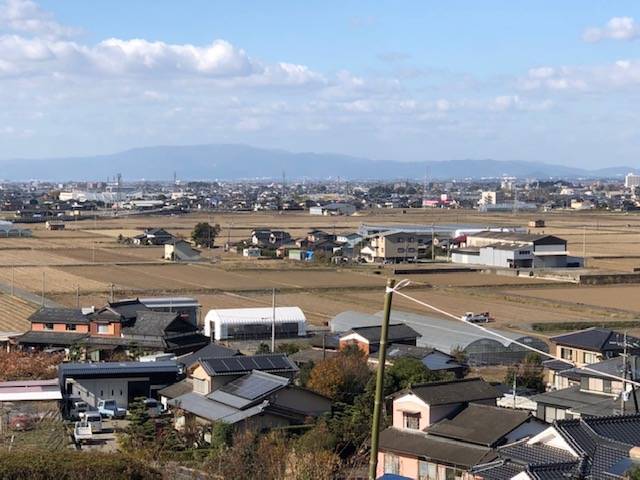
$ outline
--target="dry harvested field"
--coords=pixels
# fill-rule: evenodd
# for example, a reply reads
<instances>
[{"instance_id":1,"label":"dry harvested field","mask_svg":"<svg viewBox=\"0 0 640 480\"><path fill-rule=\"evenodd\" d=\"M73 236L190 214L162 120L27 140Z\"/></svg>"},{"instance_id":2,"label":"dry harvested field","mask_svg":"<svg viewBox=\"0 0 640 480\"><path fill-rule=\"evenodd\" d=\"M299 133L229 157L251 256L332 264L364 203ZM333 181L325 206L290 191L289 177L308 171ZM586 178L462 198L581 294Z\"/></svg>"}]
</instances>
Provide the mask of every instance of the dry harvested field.
<instances>
[{"instance_id":1,"label":"dry harvested field","mask_svg":"<svg viewBox=\"0 0 640 480\"><path fill-rule=\"evenodd\" d=\"M0 331L7 332L20 332L28 329L29 325L28 318L38 307L20 299L6 294L0 293Z\"/></svg>"},{"instance_id":2,"label":"dry harvested field","mask_svg":"<svg viewBox=\"0 0 640 480\"><path fill-rule=\"evenodd\" d=\"M611 286L578 286L562 288L526 289L508 292L512 294L558 302L566 302L578 305L585 305L613 309L626 310L632 312L640 312L640 285L613 285Z\"/></svg>"},{"instance_id":3,"label":"dry harvested field","mask_svg":"<svg viewBox=\"0 0 640 480\"><path fill-rule=\"evenodd\" d=\"M397 225L443 223L525 225L532 217L545 219L547 225L531 232L559 235L567 239L571 253L579 255L586 249L588 267L611 271L628 271L640 266L640 215L592 212L555 212L536 214L482 214L475 211L409 210L368 211L353 217L315 217L303 212L284 213L252 212L171 216L136 216L69 222L65 231L46 231L43 225L30 225L34 238L0 239L0 282L7 284L11 282L11 265L34 265L14 268L16 286L40 294L44 270L48 298L65 305L76 306L76 289L79 285L82 305L99 305L107 301L112 283L118 296L177 294L197 297L205 310L216 308L271 305L271 288L277 288L279 305L299 305L313 322L323 323L343 310L377 311L382 308L385 277L392 275L392 267L322 268L294 262L251 260L217 249L202 251L207 261L197 265L181 265L161 262L163 247L137 247L117 244L117 235L132 236L147 228L161 227L176 235L188 238L195 223L207 220L221 225L220 243L247 238L252 228L268 227L288 230L294 237L303 235L315 227L338 233L356 230L361 223ZM573 287L563 283L470 272L452 272L403 275L396 278L409 278L414 285L405 292L455 313L489 310L496 318L496 327L527 329L532 322L548 322L634 318L640 304L636 293L640 286L626 285L606 287ZM399 297L394 300L395 307L420 312L422 308ZM11 316L0 312L0 331L12 324Z\"/></svg>"}]
</instances>

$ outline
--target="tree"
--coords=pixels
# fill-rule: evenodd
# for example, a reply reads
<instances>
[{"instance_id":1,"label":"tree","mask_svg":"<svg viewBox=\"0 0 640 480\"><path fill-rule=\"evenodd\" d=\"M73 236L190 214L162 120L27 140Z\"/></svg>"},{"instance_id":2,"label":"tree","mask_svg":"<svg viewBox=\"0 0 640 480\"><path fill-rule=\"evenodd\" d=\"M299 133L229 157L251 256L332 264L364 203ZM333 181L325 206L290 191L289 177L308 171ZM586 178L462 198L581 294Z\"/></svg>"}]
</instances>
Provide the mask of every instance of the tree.
<instances>
[{"instance_id":1,"label":"tree","mask_svg":"<svg viewBox=\"0 0 640 480\"><path fill-rule=\"evenodd\" d=\"M449 373L437 373L426 368L422 361L416 358L405 357L395 360L392 366L388 367L385 371L385 394L390 394L415 384L427 382L453 379L453 374Z\"/></svg>"},{"instance_id":2,"label":"tree","mask_svg":"<svg viewBox=\"0 0 640 480\"><path fill-rule=\"evenodd\" d=\"M300 345L292 342L285 342L287 343L282 343L278 344L277 348L277 352L282 353L289 355L292 355L300 351Z\"/></svg>"},{"instance_id":3,"label":"tree","mask_svg":"<svg viewBox=\"0 0 640 480\"><path fill-rule=\"evenodd\" d=\"M270 346L266 343L265 342L261 342L258 346L256 350L256 354L267 354L271 352Z\"/></svg>"},{"instance_id":4,"label":"tree","mask_svg":"<svg viewBox=\"0 0 640 480\"><path fill-rule=\"evenodd\" d=\"M191 237L192 241L198 246L201 247L212 248L214 244L215 239L220 232L220 228L219 224L211 225L207 222L201 222L196 224L192 232Z\"/></svg>"},{"instance_id":5,"label":"tree","mask_svg":"<svg viewBox=\"0 0 640 480\"><path fill-rule=\"evenodd\" d=\"M517 386L528 388L541 392L545 390L542 361L538 354L532 352L526 356L522 363L509 367L505 377L505 383L509 385L513 384L515 378Z\"/></svg>"},{"instance_id":6,"label":"tree","mask_svg":"<svg viewBox=\"0 0 640 480\"><path fill-rule=\"evenodd\" d=\"M347 403L352 403L356 396L363 393L372 373L368 366L365 354L360 349L344 351L333 357L318 362L311 372L307 386L310 389L335 401Z\"/></svg>"},{"instance_id":7,"label":"tree","mask_svg":"<svg viewBox=\"0 0 640 480\"><path fill-rule=\"evenodd\" d=\"M141 449L148 446L153 443L156 437L156 429L154 420L149 416L148 408L145 403L144 398L140 397L135 399L129 406L129 417L130 421L125 433L123 440L124 444L135 449Z\"/></svg>"},{"instance_id":8,"label":"tree","mask_svg":"<svg viewBox=\"0 0 640 480\"><path fill-rule=\"evenodd\" d=\"M54 354L44 353L9 352L0 352L0 381L25 380L50 379L56 376L57 371L57 367L63 360L65 356L61 353Z\"/></svg>"}]
</instances>

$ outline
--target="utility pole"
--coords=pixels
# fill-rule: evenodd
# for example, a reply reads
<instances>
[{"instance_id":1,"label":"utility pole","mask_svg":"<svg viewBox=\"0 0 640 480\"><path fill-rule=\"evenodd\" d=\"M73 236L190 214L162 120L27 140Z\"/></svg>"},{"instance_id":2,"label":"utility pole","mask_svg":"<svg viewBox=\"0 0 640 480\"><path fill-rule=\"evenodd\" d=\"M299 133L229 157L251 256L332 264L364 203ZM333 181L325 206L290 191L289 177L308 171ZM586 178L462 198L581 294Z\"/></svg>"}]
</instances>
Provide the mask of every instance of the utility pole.
<instances>
[{"instance_id":1,"label":"utility pole","mask_svg":"<svg viewBox=\"0 0 640 480\"><path fill-rule=\"evenodd\" d=\"M110 302L114 302L114 285L112 282L110 285Z\"/></svg>"},{"instance_id":2,"label":"utility pole","mask_svg":"<svg viewBox=\"0 0 640 480\"><path fill-rule=\"evenodd\" d=\"M386 354L388 331L391 310L393 291L395 284L395 279L387 279L387 287L385 296L384 313L380 337L379 352L376 381L376 385L371 438L371 448L368 480L375 480L377 476L378 450L379 444L380 422L383 397L384 370L386 361Z\"/></svg>"},{"instance_id":3,"label":"utility pole","mask_svg":"<svg viewBox=\"0 0 640 480\"><path fill-rule=\"evenodd\" d=\"M272 294L272 320L271 343L271 352L275 354L275 349L276 327L276 291L273 287Z\"/></svg>"},{"instance_id":4,"label":"utility pole","mask_svg":"<svg viewBox=\"0 0 640 480\"><path fill-rule=\"evenodd\" d=\"M435 239L434 225L432 222L431 227L431 245L432 261L435 261L435 243L434 245Z\"/></svg>"},{"instance_id":5,"label":"utility pole","mask_svg":"<svg viewBox=\"0 0 640 480\"><path fill-rule=\"evenodd\" d=\"M80 306L80 289L79 285L77 285L76 290L76 306L79 310Z\"/></svg>"},{"instance_id":6,"label":"utility pole","mask_svg":"<svg viewBox=\"0 0 640 480\"><path fill-rule=\"evenodd\" d=\"M583 263L586 259L586 225L584 225L583 228Z\"/></svg>"},{"instance_id":7,"label":"utility pole","mask_svg":"<svg viewBox=\"0 0 640 480\"><path fill-rule=\"evenodd\" d=\"M42 276L42 300L41 298L42 305L44 308L45 302L45 272L43 269Z\"/></svg>"},{"instance_id":8,"label":"utility pole","mask_svg":"<svg viewBox=\"0 0 640 480\"><path fill-rule=\"evenodd\" d=\"M11 270L11 295L13 298L14 294L14 290L15 276L15 267L16 266L12 265Z\"/></svg>"},{"instance_id":9,"label":"utility pole","mask_svg":"<svg viewBox=\"0 0 640 480\"><path fill-rule=\"evenodd\" d=\"M621 414L624 415L625 413L625 396L627 395L626 388L627 383L623 380L627 379L628 370L627 341L627 334L625 330L624 336L624 340L623 355L622 354L623 360L623 379L622 392L620 396L621 402Z\"/></svg>"}]
</instances>

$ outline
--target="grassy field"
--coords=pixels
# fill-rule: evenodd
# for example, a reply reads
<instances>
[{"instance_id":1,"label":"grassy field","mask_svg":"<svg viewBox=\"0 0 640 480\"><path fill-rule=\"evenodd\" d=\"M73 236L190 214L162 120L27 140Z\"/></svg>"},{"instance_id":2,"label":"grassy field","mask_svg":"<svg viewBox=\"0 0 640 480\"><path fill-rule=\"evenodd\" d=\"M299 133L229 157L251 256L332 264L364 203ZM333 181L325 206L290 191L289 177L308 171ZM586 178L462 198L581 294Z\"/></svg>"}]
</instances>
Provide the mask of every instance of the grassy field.
<instances>
[{"instance_id":1,"label":"grassy field","mask_svg":"<svg viewBox=\"0 0 640 480\"><path fill-rule=\"evenodd\" d=\"M80 289L81 305L101 305L108 299L112 284L117 298L136 296L169 294L195 296L202 303L204 312L216 308L271 305L271 289L278 290L278 305L300 305L313 323L323 323L344 309L374 312L382 308L385 278L392 275L392 267L373 267L339 268L284 261L258 261L223 252L221 247L202 251L205 261L197 265L179 265L162 261L163 247L138 247L117 243L118 235L132 236L150 227L160 227L187 239L196 222L209 221L220 224L221 232L217 244L247 238L252 228L268 227L288 230L295 238L316 227L333 232L355 231L360 224L466 223L525 226L532 217L545 219L547 225L531 232L559 235L567 239L570 252L578 256L586 252L588 267L604 272L629 271L640 266L640 215L588 212L555 212L536 215L484 214L473 211L409 210L385 210L348 217L318 217L302 212L280 214L256 212L211 215L199 214L180 216L140 216L69 222L65 231L46 231L43 225L30 225L34 238L0 239L0 280L6 287L13 280L16 286L35 293L41 294L43 271L47 297L64 305L76 306L76 289ZM412 280L412 295L457 314L467 311L490 311L496 319L496 327L527 330L536 322L628 320L636 318L640 302L636 294L640 286L576 287L565 283L470 272L457 273L411 274L400 277ZM0 295L0 331L28 327L27 317L37 306L21 300ZM398 298L395 307L420 312L420 307Z\"/></svg>"}]
</instances>

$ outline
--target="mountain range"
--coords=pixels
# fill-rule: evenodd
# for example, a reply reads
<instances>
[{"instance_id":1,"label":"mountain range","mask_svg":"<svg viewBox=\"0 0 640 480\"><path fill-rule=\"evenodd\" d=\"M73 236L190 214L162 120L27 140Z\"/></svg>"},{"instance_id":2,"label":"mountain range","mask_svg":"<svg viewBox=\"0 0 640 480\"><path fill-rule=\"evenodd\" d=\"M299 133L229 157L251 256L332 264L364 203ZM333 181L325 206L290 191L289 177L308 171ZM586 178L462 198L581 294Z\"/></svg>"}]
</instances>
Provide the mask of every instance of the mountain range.
<instances>
[{"instance_id":1,"label":"mountain range","mask_svg":"<svg viewBox=\"0 0 640 480\"><path fill-rule=\"evenodd\" d=\"M185 146L156 146L136 148L112 154L103 155L36 159L20 159L0 160L0 179L11 180L23 180L34 179L58 181L71 180L100 180L121 173L125 180L167 180L173 178L174 171L178 178L185 180L200 180L279 179L284 172L289 179L327 179L331 178L380 180L389 179L422 179L428 171L429 178L440 179L475 179L500 177L504 175L539 179L558 178L604 178L621 177L630 172L638 172L635 168L626 166L605 168L593 170L538 162L512 161L499 161L490 159L433 161L427 162L403 162L387 160L374 160L338 154L301 152L297 153L282 150L261 148L236 144L210 144Z\"/></svg>"}]
</instances>

